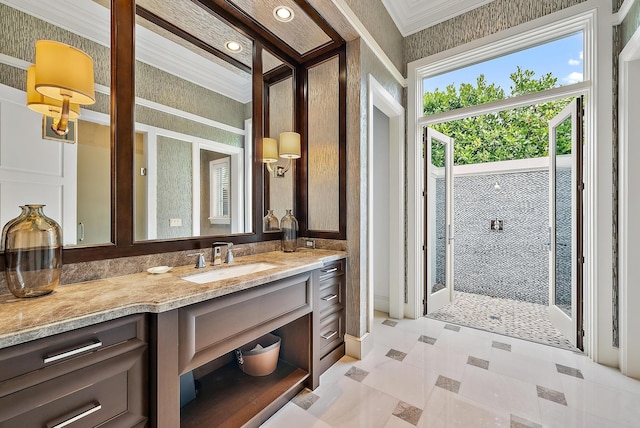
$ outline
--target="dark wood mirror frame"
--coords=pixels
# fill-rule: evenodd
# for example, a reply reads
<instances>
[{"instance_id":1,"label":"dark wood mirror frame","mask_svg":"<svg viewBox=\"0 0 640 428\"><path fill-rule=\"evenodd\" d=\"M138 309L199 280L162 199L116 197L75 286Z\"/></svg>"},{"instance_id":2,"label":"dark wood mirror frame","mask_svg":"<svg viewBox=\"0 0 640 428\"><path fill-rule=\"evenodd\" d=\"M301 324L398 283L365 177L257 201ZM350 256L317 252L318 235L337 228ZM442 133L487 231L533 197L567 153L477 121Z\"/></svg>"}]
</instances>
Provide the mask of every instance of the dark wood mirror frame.
<instances>
[{"instance_id":1,"label":"dark wood mirror frame","mask_svg":"<svg viewBox=\"0 0 640 428\"><path fill-rule=\"evenodd\" d=\"M264 129L264 86L262 64L262 49L266 48L295 67L296 83L294 125L301 134L303 143L301 167L296 171L295 205L300 223L300 236L346 240L346 43L335 30L304 0L294 0L332 40L328 43L302 56L243 12L224 0L192 0L197 4L248 37L254 40L252 85L253 89L253 141L261 140ZM136 242L134 238L133 182L135 115L135 83L132 77L135 73L135 2L131 0L111 0L111 130L112 164L111 229L112 243L90 247L64 248L63 260L65 264L139 255L205 248L214 240L224 239L239 244L279 239L279 234L263 234L262 229L264 177L261 145L255 143L253 185L253 233L211 237L199 237L170 240ZM306 161L306 71L308 67L336 55L340 56L340 196L340 231L333 233L308 230L306 226L307 177L305 165ZM140 14L149 14L141 9Z\"/></svg>"}]
</instances>

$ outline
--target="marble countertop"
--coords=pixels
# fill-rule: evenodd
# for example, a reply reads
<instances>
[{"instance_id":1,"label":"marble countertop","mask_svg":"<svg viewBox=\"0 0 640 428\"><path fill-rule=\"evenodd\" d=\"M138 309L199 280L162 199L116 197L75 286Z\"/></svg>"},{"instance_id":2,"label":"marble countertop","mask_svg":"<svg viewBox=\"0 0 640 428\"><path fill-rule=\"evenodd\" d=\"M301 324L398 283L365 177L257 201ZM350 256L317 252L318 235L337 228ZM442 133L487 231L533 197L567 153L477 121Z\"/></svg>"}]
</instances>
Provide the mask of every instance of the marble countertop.
<instances>
[{"instance_id":1,"label":"marble countertop","mask_svg":"<svg viewBox=\"0 0 640 428\"><path fill-rule=\"evenodd\" d=\"M323 267L323 263L344 258L347 254L340 251L303 249L293 253L273 252L237 257L233 264L213 267L208 263L205 269L195 269L193 265L176 267L164 274L150 274L145 272L61 286L49 295L31 299L19 299L9 295L0 295L0 349L13 345L137 313L160 313L258 286L273 281ZM182 279L183 277L212 270L261 262L272 264L277 267L268 270L203 284L198 284Z\"/></svg>"}]
</instances>

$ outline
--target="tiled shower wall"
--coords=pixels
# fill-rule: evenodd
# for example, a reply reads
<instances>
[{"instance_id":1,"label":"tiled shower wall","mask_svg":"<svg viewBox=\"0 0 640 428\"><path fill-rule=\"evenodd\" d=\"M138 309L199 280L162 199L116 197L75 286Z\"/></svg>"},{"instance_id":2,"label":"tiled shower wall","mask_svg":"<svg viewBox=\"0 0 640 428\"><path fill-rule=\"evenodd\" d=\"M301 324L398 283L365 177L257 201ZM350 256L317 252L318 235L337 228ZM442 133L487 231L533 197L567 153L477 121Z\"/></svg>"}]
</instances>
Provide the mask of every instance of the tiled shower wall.
<instances>
[{"instance_id":1,"label":"tiled shower wall","mask_svg":"<svg viewBox=\"0 0 640 428\"><path fill-rule=\"evenodd\" d=\"M470 176L459 176L454 178L454 290L547 305L549 301L549 255L548 244L549 204L549 176L547 171L525 172ZM557 232L558 267L556 271L558 288L557 300L561 303L570 304L571 265L571 198L559 193ZM444 210L436 209L436 237L437 241L436 274L436 283L444 284ZM440 178L436 185L436 206L443 206L444 184ZM568 188L570 181L570 172L558 175L559 188ZM491 231L491 220L503 220L503 231ZM496 182L500 187L500 191L495 189Z\"/></svg>"}]
</instances>

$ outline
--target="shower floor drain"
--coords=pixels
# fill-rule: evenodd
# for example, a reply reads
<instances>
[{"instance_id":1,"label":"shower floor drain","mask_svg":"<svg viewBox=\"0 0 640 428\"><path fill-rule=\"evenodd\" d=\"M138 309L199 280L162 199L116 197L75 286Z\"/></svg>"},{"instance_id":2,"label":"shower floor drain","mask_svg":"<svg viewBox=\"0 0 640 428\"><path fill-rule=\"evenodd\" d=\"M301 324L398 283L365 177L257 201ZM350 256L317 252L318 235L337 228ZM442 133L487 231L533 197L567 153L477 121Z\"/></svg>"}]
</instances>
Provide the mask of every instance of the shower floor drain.
<instances>
[{"instance_id":1,"label":"shower floor drain","mask_svg":"<svg viewBox=\"0 0 640 428\"><path fill-rule=\"evenodd\" d=\"M494 315L490 315L490 317L489 318L493 320L501 321L501 317L499 316Z\"/></svg>"}]
</instances>

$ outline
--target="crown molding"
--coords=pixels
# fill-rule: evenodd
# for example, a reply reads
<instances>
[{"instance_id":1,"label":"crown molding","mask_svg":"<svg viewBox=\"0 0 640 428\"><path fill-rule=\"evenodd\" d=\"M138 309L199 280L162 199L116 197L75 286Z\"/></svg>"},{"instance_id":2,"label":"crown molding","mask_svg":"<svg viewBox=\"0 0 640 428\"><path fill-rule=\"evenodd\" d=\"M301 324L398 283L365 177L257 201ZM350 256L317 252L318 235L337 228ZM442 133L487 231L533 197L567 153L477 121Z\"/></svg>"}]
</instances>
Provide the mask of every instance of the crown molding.
<instances>
[{"instance_id":1,"label":"crown molding","mask_svg":"<svg viewBox=\"0 0 640 428\"><path fill-rule=\"evenodd\" d=\"M404 38L405 37L467 12L488 3L494 0L447 0L431 1L409 0L382 0L382 1Z\"/></svg>"}]
</instances>

